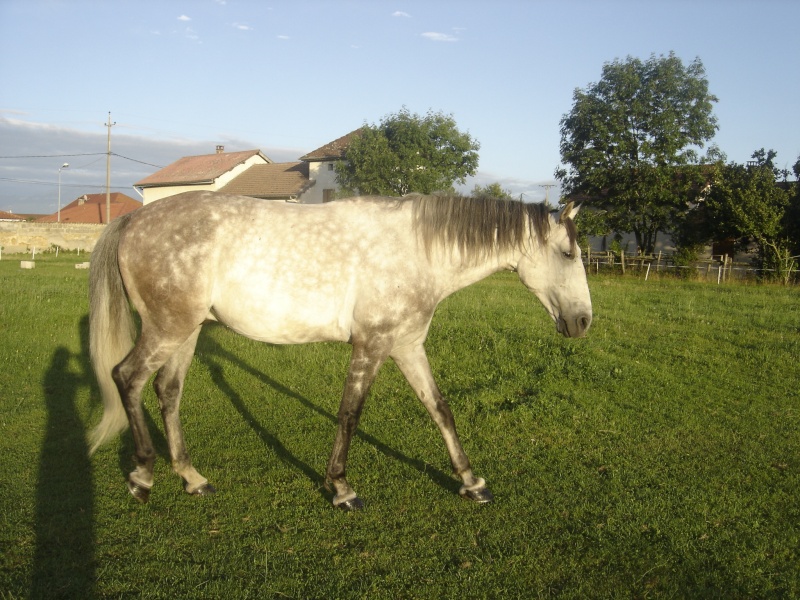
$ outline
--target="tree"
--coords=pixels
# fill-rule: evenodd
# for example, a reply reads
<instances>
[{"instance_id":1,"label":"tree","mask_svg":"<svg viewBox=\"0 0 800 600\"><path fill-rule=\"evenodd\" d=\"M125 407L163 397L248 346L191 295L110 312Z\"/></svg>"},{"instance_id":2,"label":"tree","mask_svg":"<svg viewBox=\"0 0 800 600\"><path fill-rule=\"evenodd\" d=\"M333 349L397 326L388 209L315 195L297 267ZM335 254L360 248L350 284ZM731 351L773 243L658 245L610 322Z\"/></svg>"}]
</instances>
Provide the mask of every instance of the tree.
<instances>
[{"instance_id":1,"label":"tree","mask_svg":"<svg viewBox=\"0 0 800 600\"><path fill-rule=\"evenodd\" d=\"M764 153L763 149L751 155L754 160L745 165L732 163L722 166L708 195L700 207L710 236L714 239L736 238L742 247L754 241L758 249L757 260L760 267L772 270L779 279L787 282L794 267L788 234L786 217L790 202L790 193L776 182L779 171L774 166L775 151Z\"/></svg>"},{"instance_id":2,"label":"tree","mask_svg":"<svg viewBox=\"0 0 800 600\"><path fill-rule=\"evenodd\" d=\"M452 191L455 183L464 184L467 175L474 175L477 169L479 143L468 134L459 131L452 116L429 111L425 116L412 114L404 107L399 113L387 115L380 124L363 126L360 134L349 144L344 160L335 165L339 185L347 190L364 194L404 195L411 192L428 193L439 191Z\"/></svg>"},{"instance_id":3,"label":"tree","mask_svg":"<svg viewBox=\"0 0 800 600\"><path fill-rule=\"evenodd\" d=\"M470 195L475 198L499 199L510 200L516 200L509 190L503 189L499 183L496 182L482 187L476 183Z\"/></svg>"},{"instance_id":4,"label":"tree","mask_svg":"<svg viewBox=\"0 0 800 600\"><path fill-rule=\"evenodd\" d=\"M788 188L790 195L790 200L783 221L785 231L790 243L790 251L795 256L800 256L800 156L793 166L793 172L796 180L791 184L783 183Z\"/></svg>"},{"instance_id":5,"label":"tree","mask_svg":"<svg viewBox=\"0 0 800 600\"><path fill-rule=\"evenodd\" d=\"M639 248L646 252L653 252L658 231L670 231L685 214L690 204L705 186L703 169L699 168L698 150L712 138L718 127L711 107L718 99L709 93L704 67L698 57L687 66L673 53L666 56L652 56L646 61L630 57L604 64L600 81L573 92L573 109L562 117L560 150L563 167L556 169L556 177L562 182L565 193L582 196L587 205L603 210L608 227L619 232L634 232ZM720 152L712 145L708 153L712 159Z\"/></svg>"}]
</instances>

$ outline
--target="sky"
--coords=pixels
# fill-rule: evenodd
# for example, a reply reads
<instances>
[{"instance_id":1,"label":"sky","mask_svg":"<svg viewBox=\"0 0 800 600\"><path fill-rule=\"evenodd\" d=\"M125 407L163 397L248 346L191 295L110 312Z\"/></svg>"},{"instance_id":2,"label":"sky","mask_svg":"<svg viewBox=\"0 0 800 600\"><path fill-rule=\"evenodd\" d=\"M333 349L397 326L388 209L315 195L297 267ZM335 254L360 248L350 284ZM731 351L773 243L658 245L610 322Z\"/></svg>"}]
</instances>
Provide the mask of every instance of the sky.
<instances>
[{"instance_id":1,"label":"sky","mask_svg":"<svg viewBox=\"0 0 800 600\"><path fill-rule=\"evenodd\" d=\"M778 151L777 166L790 168L800 155L800 78L796 77L800 55L800 3L795 0L292 0L0 0L0 210L40 214L56 212L60 188L62 207L82 194L105 192L108 121L111 112L111 188L140 200L132 184L183 156L213 153L218 143L228 151L259 149L275 162L289 162L365 124L374 124L404 108L424 116L429 110L452 116L458 128L480 143L478 172L460 190L496 183L527 201L557 200L554 173L559 164L560 120L572 107L574 91L599 81L604 63L631 56L642 59L674 52L687 64L698 57L704 64L719 128L713 140L732 162L744 162L760 147Z\"/></svg>"}]
</instances>

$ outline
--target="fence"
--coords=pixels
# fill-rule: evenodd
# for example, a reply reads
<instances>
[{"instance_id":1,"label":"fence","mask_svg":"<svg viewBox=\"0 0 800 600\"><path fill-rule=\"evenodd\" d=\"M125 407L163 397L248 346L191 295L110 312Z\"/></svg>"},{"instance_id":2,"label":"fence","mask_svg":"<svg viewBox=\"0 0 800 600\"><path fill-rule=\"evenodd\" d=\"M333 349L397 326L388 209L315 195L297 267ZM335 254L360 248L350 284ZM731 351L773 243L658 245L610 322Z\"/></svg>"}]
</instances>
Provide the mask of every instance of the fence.
<instances>
[{"instance_id":1,"label":"fence","mask_svg":"<svg viewBox=\"0 0 800 600\"><path fill-rule=\"evenodd\" d=\"M0 222L0 246L3 252L14 253L27 253L36 248L37 252L46 250L52 247L67 250L91 251L105 226L96 224L58 223Z\"/></svg>"},{"instance_id":2,"label":"fence","mask_svg":"<svg viewBox=\"0 0 800 600\"><path fill-rule=\"evenodd\" d=\"M607 252L589 252L584 255L584 263L589 273L613 272L642 274L647 281L652 275L664 273L689 278L715 282L719 284L727 281L756 279L774 271L770 269L759 269L746 262L734 262L733 257L726 255L715 255L695 261L689 265L676 264L673 256L660 252L653 255L630 254L623 252L619 253ZM798 283L798 268L791 268L787 282ZM792 257L796 263L800 257Z\"/></svg>"}]
</instances>

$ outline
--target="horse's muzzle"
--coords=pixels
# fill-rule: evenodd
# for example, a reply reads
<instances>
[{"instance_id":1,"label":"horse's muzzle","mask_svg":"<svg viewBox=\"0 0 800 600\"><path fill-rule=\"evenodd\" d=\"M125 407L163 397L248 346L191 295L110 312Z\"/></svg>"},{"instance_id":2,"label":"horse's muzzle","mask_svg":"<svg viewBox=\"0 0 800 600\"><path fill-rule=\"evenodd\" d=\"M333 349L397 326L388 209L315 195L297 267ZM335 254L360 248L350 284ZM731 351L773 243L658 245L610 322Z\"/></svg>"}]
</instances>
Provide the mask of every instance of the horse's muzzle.
<instances>
[{"instance_id":1,"label":"horse's muzzle","mask_svg":"<svg viewBox=\"0 0 800 600\"><path fill-rule=\"evenodd\" d=\"M580 313L577 315L566 318L562 315L559 315L556 321L556 327L557 331L566 337L580 338L585 336L592 322L592 317L591 313Z\"/></svg>"}]
</instances>

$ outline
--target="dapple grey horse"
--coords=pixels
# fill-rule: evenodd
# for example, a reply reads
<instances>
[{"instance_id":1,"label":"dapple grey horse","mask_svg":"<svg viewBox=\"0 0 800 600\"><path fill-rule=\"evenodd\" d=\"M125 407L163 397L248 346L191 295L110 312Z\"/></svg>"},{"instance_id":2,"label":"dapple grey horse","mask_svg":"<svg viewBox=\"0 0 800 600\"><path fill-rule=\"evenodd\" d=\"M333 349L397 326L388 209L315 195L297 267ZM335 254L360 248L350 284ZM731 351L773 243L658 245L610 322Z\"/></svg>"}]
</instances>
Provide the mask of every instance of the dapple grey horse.
<instances>
[{"instance_id":1,"label":"dapple grey horse","mask_svg":"<svg viewBox=\"0 0 800 600\"><path fill-rule=\"evenodd\" d=\"M139 501L147 502L152 487L155 452L142 409L142 390L153 373L173 467L189 494L211 494L215 489L191 464L178 414L183 385L203 323L215 320L250 338L278 345L333 340L351 343L352 353L338 415L338 426L326 472L326 485L333 494L333 505L349 510L364 506L345 477L347 455L367 393L382 363L391 356L441 431L456 475L462 480L460 495L480 503L493 499L483 479L475 476L457 435L453 415L434 380L423 345L437 304L450 294L501 270L516 270L523 284L542 302L561 335L583 337L592 320L591 301L573 220L577 210L569 203L557 216L541 205L502 200L416 195L402 198L358 197L313 206L201 192L187 192L149 204L110 223L92 252L90 272L90 354L103 399L104 416L91 435L91 451L130 424L135 448L135 468L128 477L128 489ZM131 307L140 315L141 330L137 337Z\"/></svg>"}]
</instances>

